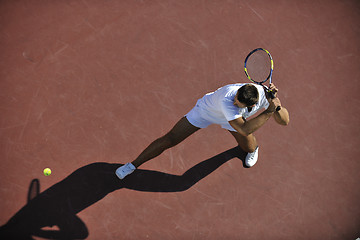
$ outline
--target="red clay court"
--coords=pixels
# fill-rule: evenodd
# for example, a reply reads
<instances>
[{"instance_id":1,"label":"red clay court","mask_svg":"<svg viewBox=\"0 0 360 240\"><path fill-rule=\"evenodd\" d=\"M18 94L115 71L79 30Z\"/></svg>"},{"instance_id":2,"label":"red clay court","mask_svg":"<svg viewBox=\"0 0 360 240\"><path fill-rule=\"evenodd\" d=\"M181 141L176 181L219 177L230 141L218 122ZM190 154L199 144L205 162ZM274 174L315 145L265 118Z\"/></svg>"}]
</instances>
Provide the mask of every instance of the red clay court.
<instances>
[{"instance_id":1,"label":"red clay court","mask_svg":"<svg viewBox=\"0 0 360 240\"><path fill-rule=\"evenodd\" d=\"M246 240L354 240L360 236L360 137L360 84L360 2L355 0L283 1L222 1L190 0L122 1L69 0L59 1L4 0L0 2L0 206L0 235L22 239L65 239L182 240L186 239L203 240L237 239ZM228 132L215 125L199 131L184 142L143 166L123 181L117 179L114 172L118 165L134 160L148 144L168 131L203 95L229 83L247 82L243 69L243 61L249 51L259 46L270 50L274 59L274 82L279 89L279 98L290 113L290 124L284 128L271 120L255 134L260 144L259 161L252 169L243 168L243 154L236 146L236 142ZM46 166L52 169L52 174L46 177L41 173Z\"/></svg>"}]
</instances>

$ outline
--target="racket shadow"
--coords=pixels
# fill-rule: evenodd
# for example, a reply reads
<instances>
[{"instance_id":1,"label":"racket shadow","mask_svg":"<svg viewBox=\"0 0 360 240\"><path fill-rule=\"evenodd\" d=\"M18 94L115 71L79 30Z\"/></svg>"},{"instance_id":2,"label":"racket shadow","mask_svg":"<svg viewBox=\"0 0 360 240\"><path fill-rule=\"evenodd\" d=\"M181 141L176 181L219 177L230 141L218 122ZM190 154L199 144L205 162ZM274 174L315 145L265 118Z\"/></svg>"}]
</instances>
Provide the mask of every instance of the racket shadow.
<instances>
[{"instance_id":1,"label":"racket shadow","mask_svg":"<svg viewBox=\"0 0 360 240\"><path fill-rule=\"evenodd\" d=\"M210 174L226 162L234 158L239 158L244 162L245 154L239 147L235 147L217 155L198 164L191 168L181 175L176 175L155 171L138 169L123 180L118 179L115 174L115 170L123 164L113 164L102 162L93 163L80 168L75 171L63 180L55 184L40 194L38 179L34 179L31 184L29 190L33 192L28 196L28 203L21 209L4 225L0 227L0 239L33 239L32 236L36 236L49 239L84 239L88 237L88 230L85 224L76 214L80 212L103 198L110 193L123 188L147 192L178 192L185 191ZM52 229L46 230L45 227L53 227L56 226L57 230Z\"/></svg>"}]
</instances>

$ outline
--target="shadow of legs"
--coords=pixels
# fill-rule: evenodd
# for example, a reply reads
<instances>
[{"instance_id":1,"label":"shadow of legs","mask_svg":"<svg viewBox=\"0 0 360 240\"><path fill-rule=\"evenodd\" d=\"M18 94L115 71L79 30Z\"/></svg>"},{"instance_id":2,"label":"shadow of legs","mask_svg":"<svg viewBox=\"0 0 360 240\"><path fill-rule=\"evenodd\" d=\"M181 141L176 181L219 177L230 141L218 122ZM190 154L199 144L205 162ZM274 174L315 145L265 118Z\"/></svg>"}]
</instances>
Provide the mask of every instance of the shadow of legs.
<instances>
[{"instance_id":1,"label":"shadow of legs","mask_svg":"<svg viewBox=\"0 0 360 240\"><path fill-rule=\"evenodd\" d=\"M235 147L204 161L199 163L181 175L174 175L156 171L144 170L139 169L127 177L123 181L117 178L114 171L122 164L96 163L90 164L80 168L75 171L63 180L38 195L37 188L39 184L35 179L31 184L31 190L28 196L29 202L12 217L4 226L0 227L0 238L9 239L31 239L32 235L55 239L84 239L89 235L86 226L76 214L100 200L113 191L125 188L139 191L156 192L176 192L185 191L220 167L221 165L234 158L239 158L244 162L245 154L239 147ZM55 225L59 227L60 231L42 230L43 227Z\"/></svg>"},{"instance_id":2,"label":"shadow of legs","mask_svg":"<svg viewBox=\"0 0 360 240\"><path fill-rule=\"evenodd\" d=\"M188 189L199 181L207 176L214 171L223 164L230 160L234 158L238 158L244 162L245 157L246 153L242 151L238 146L215 156L198 164L191 168L182 175L175 175L159 172L139 169L130 175L126 177L123 181L123 187L126 188L139 191L156 192L175 192L184 191Z\"/></svg>"}]
</instances>

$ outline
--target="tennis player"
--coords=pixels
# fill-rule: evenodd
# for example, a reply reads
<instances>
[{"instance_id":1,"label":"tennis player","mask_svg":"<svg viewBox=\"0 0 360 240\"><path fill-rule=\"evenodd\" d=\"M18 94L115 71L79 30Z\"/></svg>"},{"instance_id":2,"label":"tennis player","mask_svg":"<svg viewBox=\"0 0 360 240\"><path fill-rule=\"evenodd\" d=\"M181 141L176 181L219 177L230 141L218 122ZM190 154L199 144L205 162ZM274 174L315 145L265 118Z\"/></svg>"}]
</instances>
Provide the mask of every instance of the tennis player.
<instances>
[{"instance_id":1,"label":"tennis player","mask_svg":"<svg viewBox=\"0 0 360 240\"><path fill-rule=\"evenodd\" d=\"M248 168L254 166L258 159L259 146L253 133L264 125L272 116L278 124L287 125L289 122L289 114L286 108L282 106L277 94L278 90L272 83L268 88L275 93L275 98L271 99L262 86L254 84L247 84L239 83L224 86L213 92L207 94L197 101L196 106L177 122L176 124L168 133L152 142L133 162L125 164L116 170L116 175L121 179L132 173L138 167L151 159L156 157L166 150L178 144L200 129L205 128L212 124L217 124L226 129L233 135L241 149L248 153L245 159L245 164ZM261 110L263 111L255 117L248 119ZM277 106L281 106L280 110L276 111Z\"/></svg>"}]
</instances>

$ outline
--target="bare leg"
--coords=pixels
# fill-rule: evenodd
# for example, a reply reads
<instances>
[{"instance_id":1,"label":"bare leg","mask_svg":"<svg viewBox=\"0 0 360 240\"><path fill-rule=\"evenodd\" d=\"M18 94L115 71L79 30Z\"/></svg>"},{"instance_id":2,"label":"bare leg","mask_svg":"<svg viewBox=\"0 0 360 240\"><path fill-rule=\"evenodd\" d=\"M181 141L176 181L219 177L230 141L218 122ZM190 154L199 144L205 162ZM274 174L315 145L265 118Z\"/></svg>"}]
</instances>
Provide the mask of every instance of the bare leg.
<instances>
[{"instance_id":1,"label":"bare leg","mask_svg":"<svg viewBox=\"0 0 360 240\"><path fill-rule=\"evenodd\" d=\"M176 124L167 134L157 139L148 146L132 163L136 168L137 168L144 163L160 155L163 151L176 145L184 140L189 136L201 128L193 126L184 116Z\"/></svg>"},{"instance_id":2,"label":"bare leg","mask_svg":"<svg viewBox=\"0 0 360 240\"><path fill-rule=\"evenodd\" d=\"M251 153L255 151L258 145L257 146L257 141L254 135L253 134L247 135L249 136L244 136L237 132L231 131L229 131L234 137L241 148L243 150L246 152Z\"/></svg>"},{"instance_id":3,"label":"bare leg","mask_svg":"<svg viewBox=\"0 0 360 240\"><path fill-rule=\"evenodd\" d=\"M256 163L258 159L258 145L255 136L252 134L245 136L242 135L237 132L230 131L230 132L234 137L238 143L241 149L248 153L245 158L244 164L249 168L254 166Z\"/></svg>"}]
</instances>

